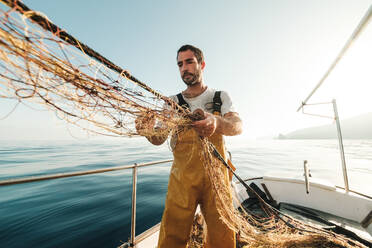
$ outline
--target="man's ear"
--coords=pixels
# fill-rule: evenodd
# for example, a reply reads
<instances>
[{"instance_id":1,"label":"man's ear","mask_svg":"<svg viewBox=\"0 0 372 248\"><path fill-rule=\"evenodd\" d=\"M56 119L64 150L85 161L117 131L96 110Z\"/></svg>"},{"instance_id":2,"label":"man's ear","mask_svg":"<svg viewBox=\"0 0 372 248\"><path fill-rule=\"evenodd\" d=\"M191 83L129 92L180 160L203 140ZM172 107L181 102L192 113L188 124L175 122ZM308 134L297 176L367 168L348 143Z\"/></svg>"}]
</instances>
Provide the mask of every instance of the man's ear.
<instances>
[{"instance_id":1,"label":"man's ear","mask_svg":"<svg viewBox=\"0 0 372 248\"><path fill-rule=\"evenodd\" d=\"M204 69L205 65L205 61L204 60L201 64L201 69Z\"/></svg>"}]
</instances>

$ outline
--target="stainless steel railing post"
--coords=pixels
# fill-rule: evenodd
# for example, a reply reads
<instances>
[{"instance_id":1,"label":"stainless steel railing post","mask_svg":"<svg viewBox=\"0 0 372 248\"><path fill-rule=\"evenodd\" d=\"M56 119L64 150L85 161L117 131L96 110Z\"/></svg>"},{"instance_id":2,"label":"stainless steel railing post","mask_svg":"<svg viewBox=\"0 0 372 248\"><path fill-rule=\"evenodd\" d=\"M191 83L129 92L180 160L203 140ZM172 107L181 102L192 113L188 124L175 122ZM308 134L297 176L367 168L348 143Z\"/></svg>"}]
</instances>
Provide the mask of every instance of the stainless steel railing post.
<instances>
[{"instance_id":1,"label":"stainless steel railing post","mask_svg":"<svg viewBox=\"0 0 372 248\"><path fill-rule=\"evenodd\" d=\"M309 194L309 189L310 183L309 179L310 175L309 168L307 163L308 163L306 159L304 162L304 171L305 183L306 193Z\"/></svg>"},{"instance_id":2,"label":"stainless steel railing post","mask_svg":"<svg viewBox=\"0 0 372 248\"><path fill-rule=\"evenodd\" d=\"M349 188L347 172L346 164L345 160L344 149L342 138L342 136L340 124L337 108L336 101L335 99L332 100L334 111L336 124L337 126L337 132L338 136L340 153L341 157L343 173L345 187L345 191L348 192L349 192Z\"/></svg>"},{"instance_id":3,"label":"stainless steel railing post","mask_svg":"<svg viewBox=\"0 0 372 248\"><path fill-rule=\"evenodd\" d=\"M136 194L137 168L137 164L135 163L132 171L132 203L131 222L131 240L130 238L131 247L135 247L135 236L136 218Z\"/></svg>"}]
</instances>

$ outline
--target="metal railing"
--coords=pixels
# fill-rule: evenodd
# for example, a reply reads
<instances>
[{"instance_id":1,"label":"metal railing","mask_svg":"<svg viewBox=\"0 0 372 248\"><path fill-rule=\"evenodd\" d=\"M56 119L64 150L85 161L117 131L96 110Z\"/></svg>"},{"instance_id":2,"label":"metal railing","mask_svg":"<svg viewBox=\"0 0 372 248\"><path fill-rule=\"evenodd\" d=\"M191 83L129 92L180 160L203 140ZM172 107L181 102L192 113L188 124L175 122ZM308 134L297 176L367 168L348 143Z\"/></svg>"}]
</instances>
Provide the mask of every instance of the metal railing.
<instances>
[{"instance_id":1,"label":"metal railing","mask_svg":"<svg viewBox=\"0 0 372 248\"><path fill-rule=\"evenodd\" d=\"M341 130L340 119L338 114L336 101L334 98L331 102L316 103L308 104L304 104L302 107L302 113L308 115L316 116L324 118L329 118L334 120L336 124L337 130L337 136L339 143L340 157L341 155L342 170L344 181L345 191L348 192L350 191L348 179L346 163L345 158L344 148L342 134ZM305 112L304 108L305 106L314 105L320 105L322 104L332 104L333 108L334 115L332 116L320 115L312 113L313 114Z\"/></svg>"},{"instance_id":2,"label":"metal railing","mask_svg":"<svg viewBox=\"0 0 372 248\"><path fill-rule=\"evenodd\" d=\"M135 247L136 245L135 235L136 219L136 202L137 180L137 168L144 167L152 165L160 164L172 162L174 160L171 159L167 160L163 160L137 164L120 166L104 168L100 169L90 170L75 172L62 173L52 174L41 176L37 176L9 179L0 181L0 186L7 186L11 185L27 183L39 181L49 180L61 178L80 176L86 175L103 173L113 171L132 169L132 198L131 221L131 233L129 247Z\"/></svg>"}]
</instances>

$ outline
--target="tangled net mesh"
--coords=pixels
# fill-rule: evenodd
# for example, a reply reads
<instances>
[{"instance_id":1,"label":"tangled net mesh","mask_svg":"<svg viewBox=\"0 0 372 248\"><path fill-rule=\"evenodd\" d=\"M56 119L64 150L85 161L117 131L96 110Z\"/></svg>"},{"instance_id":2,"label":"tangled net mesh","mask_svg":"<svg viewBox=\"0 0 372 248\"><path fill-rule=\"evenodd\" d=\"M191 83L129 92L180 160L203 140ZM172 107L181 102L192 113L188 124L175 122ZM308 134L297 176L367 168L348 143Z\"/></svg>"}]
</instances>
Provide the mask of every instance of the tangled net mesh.
<instances>
[{"instance_id":1,"label":"tangled net mesh","mask_svg":"<svg viewBox=\"0 0 372 248\"><path fill-rule=\"evenodd\" d=\"M177 115L172 115L173 111L164 108L165 101L144 90L126 78L124 72L120 74L114 72L96 61L91 59L75 47L40 28L36 24L28 22L26 16L34 14L34 12L26 13L21 20L16 20L14 12L2 12L0 35L1 37L0 44L1 48L0 55L1 60L0 67L1 80L0 97L17 99L21 101L30 99L44 105L55 112L61 119L95 133L110 135L129 136L138 135L133 121L139 117L155 117L160 122L166 120L169 130L164 130L164 134L178 126L185 124L184 111L177 111ZM172 105L169 109L177 110L176 104L169 101Z\"/></svg>"},{"instance_id":2,"label":"tangled net mesh","mask_svg":"<svg viewBox=\"0 0 372 248\"><path fill-rule=\"evenodd\" d=\"M53 25L42 14L29 10L25 11L25 7L20 1L4 1L12 8L8 11L0 10L0 98L16 99L20 102L31 101L44 105L64 120L90 132L104 135L129 137L138 135L166 137L170 134L177 135L186 128L191 128L190 113L179 106L173 101L134 79L127 70L113 70L111 66L98 62L86 54L85 45L76 40L72 41L61 37L63 30L57 29L51 33L29 19L44 19L44 28ZM311 226L285 215L268 205L262 199L261 206L267 217L259 217L245 211L238 210L232 207L230 189L224 182L224 165L213 155L214 147L207 139L202 139L200 151L203 163L212 183L216 204L222 220L231 229L237 233L240 243L247 247L365 247L364 245L340 235ZM158 123L160 128L153 129L153 120Z\"/></svg>"}]
</instances>

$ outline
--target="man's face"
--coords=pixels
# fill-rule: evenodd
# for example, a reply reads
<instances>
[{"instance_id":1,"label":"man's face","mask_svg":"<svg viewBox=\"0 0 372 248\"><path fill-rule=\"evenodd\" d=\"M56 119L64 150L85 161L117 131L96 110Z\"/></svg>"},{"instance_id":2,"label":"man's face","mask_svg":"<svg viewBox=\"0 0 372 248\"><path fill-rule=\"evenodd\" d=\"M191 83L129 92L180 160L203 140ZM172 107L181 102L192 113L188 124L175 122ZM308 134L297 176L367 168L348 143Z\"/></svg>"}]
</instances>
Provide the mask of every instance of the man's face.
<instances>
[{"instance_id":1,"label":"man's face","mask_svg":"<svg viewBox=\"0 0 372 248\"><path fill-rule=\"evenodd\" d=\"M177 58L177 62L181 76L182 79L186 85L190 86L201 82L202 78L202 70L204 67L204 62L202 63L198 63L197 59L194 54L191 50L187 50L179 53Z\"/></svg>"}]
</instances>

